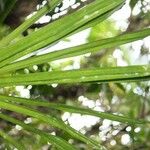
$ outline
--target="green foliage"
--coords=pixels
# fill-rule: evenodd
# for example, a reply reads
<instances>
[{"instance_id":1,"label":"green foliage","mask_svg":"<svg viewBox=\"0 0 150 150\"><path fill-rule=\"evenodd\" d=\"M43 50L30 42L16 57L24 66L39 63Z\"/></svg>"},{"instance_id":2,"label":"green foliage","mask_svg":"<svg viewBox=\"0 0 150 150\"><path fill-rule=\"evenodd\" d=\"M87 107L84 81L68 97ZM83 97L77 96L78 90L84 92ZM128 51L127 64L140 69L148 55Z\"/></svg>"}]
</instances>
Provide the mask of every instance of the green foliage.
<instances>
[{"instance_id":1,"label":"green foliage","mask_svg":"<svg viewBox=\"0 0 150 150\"><path fill-rule=\"evenodd\" d=\"M28 19L21 25L5 37L0 28L0 36L4 36L0 43L0 87L4 88L19 85L30 85L65 84L69 85L81 83L87 84L104 83L108 83L109 89L113 91L116 95L123 97L124 93L123 88L119 83L125 83L146 81L150 80L150 65L119 67L98 67L65 71L53 71L48 72L47 65L45 71L34 72L27 74L21 72L21 69L32 67L34 65L40 65L65 58L68 58L89 53L94 53L122 45L128 43L142 39L150 35L150 28L142 29L139 31L122 34L121 35L109 38L103 34L103 36L96 35L92 40L85 44L64 49L37 56L28 57L23 60L17 60L20 58L38 50L51 44L51 45L73 34L93 26L105 20L115 11L122 7L124 4L124 0L96 0L88 4L82 8L78 9L39 29L32 32L28 35L24 37L18 37L42 16L53 11L56 6L62 1L58 0L53 0L48 3L29 19ZM0 118L15 125L19 125L32 136L32 133L38 135L42 140L36 145L40 146L36 149L41 149L42 145L49 143L52 144L52 148L63 150L74 150L79 148L74 144L70 144L69 140L71 139L87 144L88 149L104 149L103 144L98 142L96 139L90 138L77 131L63 121L60 116L55 114L56 111L60 111L95 116L104 119L121 122L125 125L130 125L134 127L138 125L148 126L149 122L143 119L137 119L137 112L131 111L129 116L123 116L106 112L99 112L88 108L75 106L66 104L59 104L47 102L36 99L26 99L14 97L15 94L9 93L8 91L4 94L13 96L8 96L0 95L0 107L2 111L0 114ZM18 143L19 137L11 137L8 132L1 130L0 135L4 141L4 148L8 147L12 149L12 146L18 149L29 149L24 140ZM24 123L24 121L10 115L10 112L14 112L25 117L30 117L35 119L35 122L28 124ZM45 127L49 126L53 132L54 129L61 132L61 134L52 135L39 128L38 124L41 124ZM16 1L12 1L6 10L5 15L0 15L0 21L2 22ZM113 26L106 21L104 25L100 29L105 30ZM40 107L50 109L51 113L47 113L41 109L39 109ZM100 26L96 26L94 33L98 31ZM124 112L127 110L120 107L120 111ZM114 34L115 36L117 32L113 29ZM130 95L136 96L131 91ZM34 146L30 149L35 149ZM2 7L1 2L0 5Z\"/></svg>"}]
</instances>

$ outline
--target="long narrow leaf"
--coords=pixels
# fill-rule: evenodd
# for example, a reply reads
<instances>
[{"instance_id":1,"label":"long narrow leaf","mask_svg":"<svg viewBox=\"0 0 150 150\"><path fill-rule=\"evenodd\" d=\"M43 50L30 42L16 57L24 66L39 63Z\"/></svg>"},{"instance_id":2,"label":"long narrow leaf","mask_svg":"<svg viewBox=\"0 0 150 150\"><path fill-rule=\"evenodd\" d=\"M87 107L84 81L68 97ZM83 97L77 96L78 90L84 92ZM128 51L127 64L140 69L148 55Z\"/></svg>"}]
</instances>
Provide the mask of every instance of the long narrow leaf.
<instances>
[{"instance_id":1,"label":"long narrow leaf","mask_svg":"<svg viewBox=\"0 0 150 150\"><path fill-rule=\"evenodd\" d=\"M143 124L147 122L140 120L136 120L132 119L122 116L120 116L108 113L95 111L91 109L89 109L78 107L71 106L63 104L59 104L47 102L45 102L41 100L37 100L37 99L35 100L22 98L7 96L0 95L0 100L3 101L8 101L18 103L20 104L24 104L28 106L39 106L48 107L53 109L57 109L62 111L74 113L78 113L86 115L90 115L98 117L102 119L107 119L120 122L124 123L133 124Z\"/></svg>"},{"instance_id":2,"label":"long narrow leaf","mask_svg":"<svg viewBox=\"0 0 150 150\"><path fill-rule=\"evenodd\" d=\"M73 13L72 14L62 18L63 19L58 20L47 26L43 28L38 30L38 31L33 33L21 40L7 47L2 48L0 52L0 55L2 55L4 56L0 58L0 61L6 60L10 58L12 56L20 52L22 52L29 48L27 52L27 54L45 46L49 44L51 44L66 36L72 32L73 32L81 27L90 21L99 16L102 15L108 11L123 3L123 0L118 0L114 1L110 0L105 1L103 0L96 0L82 9Z\"/></svg>"},{"instance_id":3,"label":"long narrow leaf","mask_svg":"<svg viewBox=\"0 0 150 150\"><path fill-rule=\"evenodd\" d=\"M32 73L28 74L14 75L6 77L1 77L0 80L0 85L1 87L5 86L18 85L35 85L40 84L67 83L71 83L90 82L100 82L98 83L107 82L116 82L120 81L124 82L133 81L140 81L150 80L150 66L148 65L144 65L146 66L138 66L118 67L111 67L103 68L91 69L81 70L61 71L44 72L38 73Z\"/></svg>"},{"instance_id":4,"label":"long narrow leaf","mask_svg":"<svg viewBox=\"0 0 150 150\"><path fill-rule=\"evenodd\" d=\"M34 110L21 106L19 106L5 102L0 101L0 108L1 108L12 111L23 114L23 115L27 115L38 119L39 120L44 122L50 125L63 130L73 137L82 141L90 145L95 147L96 148L101 148L101 147L98 142L97 142L93 140L88 138L82 134L78 132L74 129L65 124L62 120L56 118L48 115L43 114Z\"/></svg>"},{"instance_id":5,"label":"long narrow leaf","mask_svg":"<svg viewBox=\"0 0 150 150\"><path fill-rule=\"evenodd\" d=\"M47 13L55 8L62 0L53 0L51 2L47 1L49 2L47 3L51 3L45 6L37 12L37 13L27 20L17 28L11 33L0 42L0 47L7 46L7 44L11 42L11 41L17 37L22 33L36 21L41 17Z\"/></svg>"},{"instance_id":6,"label":"long narrow leaf","mask_svg":"<svg viewBox=\"0 0 150 150\"><path fill-rule=\"evenodd\" d=\"M20 52L12 56L5 60L0 63L0 67L1 67L14 61L23 56L32 52L33 51L42 47L44 47L40 45L48 45L45 43L49 43L50 45L49 41L51 40L50 36L49 38L37 44L32 46L26 50ZM113 12L121 7L120 5L115 8L107 12L102 15L97 17L98 18L95 18L84 25L78 29L71 33L66 36L69 36L78 32L94 26L108 18L112 13L113 15ZM54 35L54 39L55 37L57 35ZM62 38L58 39L61 40L61 39ZM64 38L63 36L62 39Z\"/></svg>"},{"instance_id":7,"label":"long narrow leaf","mask_svg":"<svg viewBox=\"0 0 150 150\"><path fill-rule=\"evenodd\" d=\"M32 124L26 124L21 121L18 120L7 115L0 113L0 118L4 120L8 121L14 124L19 125L24 129L38 135L47 142L49 142L57 147L58 149L63 150L75 150L75 148L63 139L59 137L46 133L32 126Z\"/></svg>"},{"instance_id":8,"label":"long narrow leaf","mask_svg":"<svg viewBox=\"0 0 150 150\"><path fill-rule=\"evenodd\" d=\"M78 46L70 48L65 49L60 51L51 52L51 53L38 56L31 58L7 65L7 66L0 69L0 74L19 69L30 66L36 64L40 64L64 58L71 57L84 54L91 52L91 53L96 52L102 50L100 49L108 48L124 44L138 40L142 39L150 35L150 28L131 33L129 33L115 37L102 40L99 40ZM3 66L9 62L10 62L11 58L7 60L0 63L0 66Z\"/></svg>"}]
</instances>

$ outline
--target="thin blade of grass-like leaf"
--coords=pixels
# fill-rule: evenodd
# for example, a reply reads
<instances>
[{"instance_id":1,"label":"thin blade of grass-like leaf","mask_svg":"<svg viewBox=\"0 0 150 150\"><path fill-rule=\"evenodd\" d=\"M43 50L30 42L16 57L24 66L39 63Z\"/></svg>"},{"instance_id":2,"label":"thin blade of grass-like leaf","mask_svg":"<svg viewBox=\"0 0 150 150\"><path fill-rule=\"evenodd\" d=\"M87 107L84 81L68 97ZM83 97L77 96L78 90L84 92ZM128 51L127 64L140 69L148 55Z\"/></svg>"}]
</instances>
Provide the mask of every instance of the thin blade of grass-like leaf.
<instances>
[{"instance_id":1,"label":"thin blade of grass-like leaf","mask_svg":"<svg viewBox=\"0 0 150 150\"><path fill-rule=\"evenodd\" d=\"M41 45L48 45L45 43L50 43L48 42L52 39L49 38L45 40L44 40L37 44L32 46L28 49L20 52L3 61L1 62L0 67L1 67L12 62L25 55L30 53L35 50L40 48L44 46ZM84 30L93 26L103 21L109 17L117 8L118 10L118 6L115 10L108 11L107 13L94 19L77 30L76 30L70 34L66 35L69 36L80 31ZM59 40L61 40L60 38Z\"/></svg>"},{"instance_id":2,"label":"thin blade of grass-like leaf","mask_svg":"<svg viewBox=\"0 0 150 150\"><path fill-rule=\"evenodd\" d=\"M32 52L33 51L42 47L42 45L48 45L45 43L49 43L50 45L49 41L51 41L51 38L49 38L45 40L40 42L40 43L37 44L32 46L28 49L24 51L20 51L22 52L16 54L5 60L0 64L0 67L4 66L4 65L12 62L25 55ZM103 15L99 16L96 18L95 18L89 22L87 23L83 26L76 30L70 34L66 35L69 36L73 34L88 28L93 26L99 23L100 22L104 21L106 19L115 11L119 9L122 5L120 7L120 5L118 6L112 10L111 10L107 12ZM56 36L55 34L54 39ZM61 37L60 39L58 40L61 40ZM63 39L63 36L62 38Z\"/></svg>"},{"instance_id":3,"label":"thin blade of grass-like leaf","mask_svg":"<svg viewBox=\"0 0 150 150\"><path fill-rule=\"evenodd\" d=\"M9 143L19 150L25 150L24 146L17 141L13 138L1 130L0 131L0 136L6 141L8 142L6 143Z\"/></svg>"},{"instance_id":4,"label":"thin blade of grass-like leaf","mask_svg":"<svg viewBox=\"0 0 150 150\"><path fill-rule=\"evenodd\" d=\"M46 133L32 126L32 124L26 124L21 121L18 120L7 115L0 113L0 118L4 120L8 121L14 124L21 126L22 128L35 134L38 134L43 139L47 142L49 142L57 147L58 149L63 150L75 150L75 148L63 139L59 137L49 134Z\"/></svg>"},{"instance_id":5,"label":"thin blade of grass-like leaf","mask_svg":"<svg viewBox=\"0 0 150 150\"><path fill-rule=\"evenodd\" d=\"M61 120L57 118L47 115L41 113L31 109L21 106L19 106L5 102L0 101L0 108L1 108L12 111L25 115L27 115L35 118L48 124L52 126L60 129L66 132L71 136L88 144L96 148L100 149L102 148L99 144L99 143L89 138L88 138L82 134L78 132L74 129L67 125Z\"/></svg>"},{"instance_id":6,"label":"thin blade of grass-like leaf","mask_svg":"<svg viewBox=\"0 0 150 150\"><path fill-rule=\"evenodd\" d=\"M7 44L11 42L11 41L17 37L22 33L36 21L41 17L47 13L55 8L62 0L53 0L50 2L47 3L51 3L47 5L47 4L34 15L30 18L27 20L17 28L11 33L1 41L0 42L0 47L7 46Z\"/></svg>"},{"instance_id":7,"label":"thin blade of grass-like leaf","mask_svg":"<svg viewBox=\"0 0 150 150\"><path fill-rule=\"evenodd\" d=\"M104 80L100 79L102 80L98 79L95 79L98 77L94 77L94 80L93 77L90 77L86 78L83 82L82 78L80 81L77 82L80 83L100 83L98 84L103 83L107 83L111 82L116 83L124 83L139 82L145 82L150 80L150 75L146 76L142 76L141 74L141 77L135 77L135 76L131 78L132 77L128 78L124 78L120 77L120 79L118 76L113 78L114 79L108 79L109 78L111 77L106 76L107 79L103 79ZM46 80L42 81L29 82L23 83L18 83L15 85L38 85L53 84L71 84L75 83L73 84L78 83L74 81L77 79L75 78L71 79L56 79L53 81ZM99 78L105 78L103 77L105 76L101 77ZM12 83L11 85L13 85ZM4 85L3 86L4 88Z\"/></svg>"},{"instance_id":8,"label":"thin blade of grass-like leaf","mask_svg":"<svg viewBox=\"0 0 150 150\"><path fill-rule=\"evenodd\" d=\"M38 49L42 46L40 45L47 42L49 43L49 40L52 40L49 38L41 42L36 45L35 45L24 51L20 51L22 52L15 54L17 55L14 55L7 59L1 62L0 67L1 67L12 62L25 55L31 52L33 48L34 49ZM98 23L103 21L111 15L114 11L115 10L111 11L93 20L85 25L74 32L73 32L69 35L68 36L72 35L73 34L83 30L91 27L97 24L98 24Z\"/></svg>"},{"instance_id":9,"label":"thin blade of grass-like leaf","mask_svg":"<svg viewBox=\"0 0 150 150\"><path fill-rule=\"evenodd\" d=\"M44 72L38 73L23 74L19 75L14 75L6 77L1 77L0 80L0 84L1 88L2 86L21 85L30 85L47 84L51 84L55 83L59 84L66 83L71 83L90 82L100 82L98 83L107 82L116 82L120 81L124 82L131 81L149 80L150 78L150 65L144 65L142 66L138 66L118 67L112 67L100 68L81 70L61 71Z\"/></svg>"},{"instance_id":10,"label":"thin blade of grass-like leaf","mask_svg":"<svg viewBox=\"0 0 150 150\"><path fill-rule=\"evenodd\" d=\"M28 99L16 97L0 95L0 100L3 101L8 101L17 103L22 104L29 106L39 106L48 107L50 108L59 110L72 113L78 113L86 115L90 115L98 117L102 119L107 119L120 122L124 123L133 124L143 124L147 122L142 120L137 120L131 119L127 117L116 115L108 113L95 111L91 109L84 108L71 106L63 104L58 104L54 103L46 102L43 101L38 99L34 100L32 99Z\"/></svg>"},{"instance_id":11,"label":"thin blade of grass-like leaf","mask_svg":"<svg viewBox=\"0 0 150 150\"><path fill-rule=\"evenodd\" d=\"M49 44L51 44L66 36L72 32L73 32L81 27L85 24L110 10L111 10L120 4L122 4L123 0L119 0L115 1L109 0L106 1L102 0L95 1L83 8L71 14L44 27L36 32L33 33L21 40L7 47L2 48L0 52L0 55L2 55L4 56L0 58L0 61L6 60L10 58L12 56L27 49L28 49L27 54L45 46ZM20 54L19 57L21 57Z\"/></svg>"},{"instance_id":12,"label":"thin blade of grass-like leaf","mask_svg":"<svg viewBox=\"0 0 150 150\"><path fill-rule=\"evenodd\" d=\"M26 67L31 66L35 64L41 64L43 63L52 61L65 58L81 55L83 54L96 52L102 50L100 49L108 48L112 47L117 46L131 42L142 39L150 35L150 28L131 33L129 33L115 37L102 40L99 40L85 44L74 47L68 48L63 50L52 52L51 53L38 56L24 60L13 63L4 67L0 69L0 74L19 69ZM7 62L8 64L7 60L0 63L0 66L4 66Z\"/></svg>"}]
</instances>

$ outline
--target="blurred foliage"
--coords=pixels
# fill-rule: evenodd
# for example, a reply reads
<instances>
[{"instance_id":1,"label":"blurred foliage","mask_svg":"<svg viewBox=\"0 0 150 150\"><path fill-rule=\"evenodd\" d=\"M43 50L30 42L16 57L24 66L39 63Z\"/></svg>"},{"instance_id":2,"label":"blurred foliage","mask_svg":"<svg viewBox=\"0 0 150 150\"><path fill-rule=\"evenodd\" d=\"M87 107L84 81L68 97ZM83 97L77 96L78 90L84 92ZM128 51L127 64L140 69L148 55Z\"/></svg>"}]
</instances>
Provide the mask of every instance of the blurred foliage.
<instances>
[{"instance_id":1,"label":"blurred foliage","mask_svg":"<svg viewBox=\"0 0 150 150\"><path fill-rule=\"evenodd\" d=\"M92 27L90 35L88 38L88 41L91 41L101 39L107 38L115 36L119 33L119 31L116 27L115 29L115 22L114 22L111 20L106 20L104 21L100 24L96 25L93 29ZM107 29L112 29L110 30Z\"/></svg>"}]
</instances>

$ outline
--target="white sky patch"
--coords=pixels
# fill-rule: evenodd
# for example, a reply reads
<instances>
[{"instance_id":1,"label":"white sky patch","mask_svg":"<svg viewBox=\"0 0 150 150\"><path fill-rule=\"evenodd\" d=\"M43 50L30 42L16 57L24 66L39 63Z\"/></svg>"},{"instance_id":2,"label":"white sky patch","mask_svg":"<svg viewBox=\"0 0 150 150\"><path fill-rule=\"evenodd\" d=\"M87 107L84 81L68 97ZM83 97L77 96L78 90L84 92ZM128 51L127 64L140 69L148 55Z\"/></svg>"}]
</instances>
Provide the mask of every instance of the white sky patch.
<instances>
[{"instance_id":1,"label":"white sky patch","mask_svg":"<svg viewBox=\"0 0 150 150\"><path fill-rule=\"evenodd\" d=\"M119 130L114 130L112 133L113 136L116 136L119 132Z\"/></svg>"},{"instance_id":2,"label":"white sky patch","mask_svg":"<svg viewBox=\"0 0 150 150\"><path fill-rule=\"evenodd\" d=\"M125 6L124 4L123 8L115 12L110 18L111 19L115 21L117 23L115 23L117 28L119 28L123 31L125 31L126 30L128 26L128 22L127 21L131 14L131 10L129 6L129 0L127 0Z\"/></svg>"},{"instance_id":3,"label":"white sky patch","mask_svg":"<svg viewBox=\"0 0 150 150\"><path fill-rule=\"evenodd\" d=\"M16 125L15 128L20 131L21 129L22 131L22 127L20 125Z\"/></svg>"},{"instance_id":4,"label":"white sky patch","mask_svg":"<svg viewBox=\"0 0 150 150\"><path fill-rule=\"evenodd\" d=\"M71 126L72 127L78 131L79 131L84 128L84 127L89 128L93 125L94 125L99 122L99 118L97 117L84 115L76 114L71 114L71 115L68 119L68 121Z\"/></svg>"},{"instance_id":5,"label":"white sky patch","mask_svg":"<svg viewBox=\"0 0 150 150\"><path fill-rule=\"evenodd\" d=\"M128 126L126 129L127 132L130 132L132 130L131 126Z\"/></svg>"},{"instance_id":6,"label":"white sky patch","mask_svg":"<svg viewBox=\"0 0 150 150\"><path fill-rule=\"evenodd\" d=\"M141 9L142 5L140 1L139 1L135 7L134 8L132 14L136 16L137 15L141 12Z\"/></svg>"},{"instance_id":7,"label":"white sky patch","mask_svg":"<svg viewBox=\"0 0 150 150\"><path fill-rule=\"evenodd\" d=\"M123 134L125 135L122 135L121 139L121 143L124 145L129 145L131 143L131 139L129 135L127 134Z\"/></svg>"},{"instance_id":8,"label":"white sky patch","mask_svg":"<svg viewBox=\"0 0 150 150\"><path fill-rule=\"evenodd\" d=\"M71 47L83 44L87 42L87 39L86 39L88 36L90 32L90 29L85 29L87 30L82 31L71 36L66 39L68 40L61 41L54 45L50 47L47 47L43 49L40 51L39 52L37 55L41 55L47 53L55 51L60 50Z\"/></svg>"},{"instance_id":9,"label":"white sky patch","mask_svg":"<svg viewBox=\"0 0 150 150\"><path fill-rule=\"evenodd\" d=\"M134 131L135 133L139 133L141 130L141 128L139 127L135 128Z\"/></svg>"},{"instance_id":10,"label":"white sky patch","mask_svg":"<svg viewBox=\"0 0 150 150\"><path fill-rule=\"evenodd\" d=\"M123 53L120 49L116 49L113 54L113 57L117 59L117 66L127 66L128 64L127 63L123 58Z\"/></svg>"},{"instance_id":11,"label":"white sky patch","mask_svg":"<svg viewBox=\"0 0 150 150\"><path fill-rule=\"evenodd\" d=\"M49 16L44 16L40 18L37 22L42 24L43 23L50 22L52 18Z\"/></svg>"},{"instance_id":12,"label":"white sky patch","mask_svg":"<svg viewBox=\"0 0 150 150\"><path fill-rule=\"evenodd\" d=\"M20 96L24 98L30 98L30 93L29 89L24 87L25 86L16 86L16 91L19 92Z\"/></svg>"},{"instance_id":13,"label":"white sky patch","mask_svg":"<svg viewBox=\"0 0 150 150\"><path fill-rule=\"evenodd\" d=\"M26 118L27 119L23 121L25 122L23 123L28 124L32 123L32 118Z\"/></svg>"}]
</instances>

